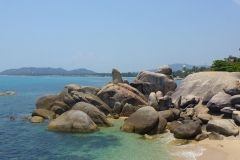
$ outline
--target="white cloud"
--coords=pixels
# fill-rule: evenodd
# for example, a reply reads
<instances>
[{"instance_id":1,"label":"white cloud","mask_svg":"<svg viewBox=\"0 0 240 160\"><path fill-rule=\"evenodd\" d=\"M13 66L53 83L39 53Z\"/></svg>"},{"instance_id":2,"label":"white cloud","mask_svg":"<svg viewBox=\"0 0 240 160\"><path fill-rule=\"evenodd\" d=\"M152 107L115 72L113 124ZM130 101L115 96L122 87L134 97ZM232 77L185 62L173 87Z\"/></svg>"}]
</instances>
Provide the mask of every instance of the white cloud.
<instances>
[{"instance_id":1,"label":"white cloud","mask_svg":"<svg viewBox=\"0 0 240 160\"><path fill-rule=\"evenodd\" d=\"M240 0L233 0L234 2L240 5Z\"/></svg>"}]
</instances>

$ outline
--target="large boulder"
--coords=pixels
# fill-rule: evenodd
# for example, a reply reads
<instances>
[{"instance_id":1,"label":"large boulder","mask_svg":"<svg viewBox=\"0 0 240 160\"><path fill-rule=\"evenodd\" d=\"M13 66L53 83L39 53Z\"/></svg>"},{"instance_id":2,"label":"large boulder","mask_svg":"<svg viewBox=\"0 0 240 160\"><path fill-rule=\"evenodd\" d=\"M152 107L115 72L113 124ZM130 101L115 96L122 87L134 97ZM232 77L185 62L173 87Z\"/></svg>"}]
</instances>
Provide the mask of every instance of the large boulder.
<instances>
[{"instance_id":1,"label":"large boulder","mask_svg":"<svg viewBox=\"0 0 240 160\"><path fill-rule=\"evenodd\" d=\"M134 87L139 89L144 95L148 97L151 92L155 92L160 91L165 95L168 91L173 91L176 89L177 85L171 76L159 73L157 73L146 71L143 71L139 72L136 78L130 85Z\"/></svg>"},{"instance_id":2,"label":"large boulder","mask_svg":"<svg viewBox=\"0 0 240 160\"><path fill-rule=\"evenodd\" d=\"M201 99L208 96L206 95L210 92L214 93L212 94L214 95L220 92L224 92L223 89L227 86L225 85L231 84L233 80L239 80L240 78L240 72L199 72L197 73L191 74L186 77L171 96L172 98L173 103L177 105L180 96L184 99L189 95L193 95L198 97Z\"/></svg>"},{"instance_id":3,"label":"large boulder","mask_svg":"<svg viewBox=\"0 0 240 160\"><path fill-rule=\"evenodd\" d=\"M240 84L239 80L234 80L228 84L224 87L224 91L228 94L233 95L231 96L235 95L240 94Z\"/></svg>"},{"instance_id":4,"label":"large boulder","mask_svg":"<svg viewBox=\"0 0 240 160\"><path fill-rule=\"evenodd\" d=\"M190 121L190 122L182 124L181 124L173 130L174 137L176 138L183 139L194 138L198 135L202 133L201 124L200 126L199 122L195 121Z\"/></svg>"},{"instance_id":5,"label":"large boulder","mask_svg":"<svg viewBox=\"0 0 240 160\"><path fill-rule=\"evenodd\" d=\"M168 75L172 75L172 69L167 65L162 65L164 66L160 66L158 69L158 73Z\"/></svg>"},{"instance_id":6,"label":"large boulder","mask_svg":"<svg viewBox=\"0 0 240 160\"><path fill-rule=\"evenodd\" d=\"M113 68L112 71L112 82L115 83L123 83L122 77L120 72L116 69Z\"/></svg>"},{"instance_id":7,"label":"large boulder","mask_svg":"<svg viewBox=\"0 0 240 160\"><path fill-rule=\"evenodd\" d=\"M144 95L136 89L127 84L121 83L116 84L114 83L108 83L107 85L103 86L101 90L97 93L97 96L111 108L113 108L116 102L120 102L121 104L124 100L126 102L124 103L129 103L133 105L133 106L142 105L147 105L147 101ZM126 101L126 100L130 100L131 101Z\"/></svg>"},{"instance_id":8,"label":"large boulder","mask_svg":"<svg viewBox=\"0 0 240 160\"><path fill-rule=\"evenodd\" d=\"M158 123L159 119L159 115L157 111L152 107L151 106L147 106L139 109L135 112L127 119L122 127L122 130L127 132L131 132L141 134L146 134L152 130Z\"/></svg>"},{"instance_id":9,"label":"large boulder","mask_svg":"<svg viewBox=\"0 0 240 160\"><path fill-rule=\"evenodd\" d=\"M79 132L83 133L90 132L98 130L98 128L97 126L91 119L87 114L82 111L78 110L69 110L61 115L56 119L50 122L48 126L47 125L47 129L57 131L66 131L75 132Z\"/></svg>"},{"instance_id":10,"label":"large boulder","mask_svg":"<svg viewBox=\"0 0 240 160\"><path fill-rule=\"evenodd\" d=\"M37 101L36 102L36 108L39 109L45 109L50 110L50 106L58 99L58 95L56 94L52 95L46 95L39 97Z\"/></svg>"},{"instance_id":11,"label":"large boulder","mask_svg":"<svg viewBox=\"0 0 240 160\"><path fill-rule=\"evenodd\" d=\"M172 122L175 118L173 112L170 110L166 110L162 111L159 111L159 114L169 122Z\"/></svg>"},{"instance_id":12,"label":"large boulder","mask_svg":"<svg viewBox=\"0 0 240 160\"><path fill-rule=\"evenodd\" d=\"M89 116L93 121L93 122L99 126L112 126L110 122L109 122L105 116L105 114L103 113L96 107L91 104L84 102L79 102L77 103L73 106L71 110L79 110L84 112L89 115Z\"/></svg>"},{"instance_id":13,"label":"large boulder","mask_svg":"<svg viewBox=\"0 0 240 160\"><path fill-rule=\"evenodd\" d=\"M225 107L231 107L231 103L230 101L231 95L227 94L223 92L220 92L218 93L212 97L210 101L207 103L207 107L208 107L210 111L219 111Z\"/></svg>"},{"instance_id":14,"label":"large boulder","mask_svg":"<svg viewBox=\"0 0 240 160\"><path fill-rule=\"evenodd\" d=\"M52 119L56 118L56 114L52 111L51 111L44 109L37 109L33 111L32 114L32 118L34 116L38 116L42 117L46 119Z\"/></svg>"},{"instance_id":15,"label":"large boulder","mask_svg":"<svg viewBox=\"0 0 240 160\"><path fill-rule=\"evenodd\" d=\"M210 132L214 132L225 135L226 136L228 136L237 135L239 132L238 126L231 120L227 119L219 119L217 120L210 120L207 125L206 128L207 131Z\"/></svg>"}]
</instances>

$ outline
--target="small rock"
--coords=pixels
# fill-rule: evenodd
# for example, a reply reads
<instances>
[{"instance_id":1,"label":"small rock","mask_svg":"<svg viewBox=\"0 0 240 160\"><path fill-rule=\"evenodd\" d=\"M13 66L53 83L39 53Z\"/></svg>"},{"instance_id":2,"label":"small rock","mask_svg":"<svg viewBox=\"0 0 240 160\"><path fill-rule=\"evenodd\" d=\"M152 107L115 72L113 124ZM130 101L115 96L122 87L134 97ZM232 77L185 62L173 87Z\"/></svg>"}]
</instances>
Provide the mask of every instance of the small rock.
<instances>
[{"instance_id":1,"label":"small rock","mask_svg":"<svg viewBox=\"0 0 240 160\"><path fill-rule=\"evenodd\" d=\"M21 121L28 121L30 119L27 117L23 117L22 116Z\"/></svg>"},{"instance_id":2,"label":"small rock","mask_svg":"<svg viewBox=\"0 0 240 160\"><path fill-rule=\"evenodd\" d=\"M28 120L32 123L40 123L44 122L44 119L42 117L38 116L34 116L32 117Z\"/></svg>"},{"instance_id":3,"label":"small rock","mask_svg":"<svg viewBox=\"0 0 240 160\"><path fill-rule=\"evenodd\" d=\"M8 118L11 120L15 120L15 118L13 117Z\"/></svg>"},{"instance_id":4,"label":"small rock","mask_svg":"<svg viewBox=\"0 0 240 160\"><path fill-rule=\"evenodd\" d=\"M5 93L1 92L0 91L0 96L5 96Z\"/></svg>"},{"instance_id":5,"label":"small rock","mask_svg":"<svg viewBox=\"0 0 240 160\"><path fill-rule=\"evenodd\" d=\"M144 138L147 139L152 139L153 137L147 134L144 134Z\"/></svg>"},{"instance_id":6,"label":"small rock","mask_svg":"<svg viewBox=\"0 0 240 160\"><path fill-rule=\"evenodd\" d=\"M224 139L223 136L215 132L212 132L208 135L210 140L223 140Z\"/></svg>"},{"instance_id":7,"label":"small rock","mask_svg":"<svg viewBox=\"0 0 240 160\"><path fill-rule=\"evenodd\" d=\"M202 133L198 135L193 139L196 141L200 141L205 139L209 137L207 136L209 135Z\"/></svg>"},{"instance_id":8,"label":"small rock","mask_svg":"<svg viewBox=\"0 0 240 160\"><path fill-rule=\"evenodd\" d=\"M12 91L8 91L7 90L6 95L16 95L17 93Z\"/></svg>"},{"instance_id":9,"label":"small rock","mask_svg":"<svg viewBox=\"0 0 240 160\"><path fill-rule=\"evenodd\" d=\"M172 69L167 65L162 65L164 66L160 66L158 69L158 73L159 73L167 75L171 75L172 73Z\"/></svg>"}]
</instances>

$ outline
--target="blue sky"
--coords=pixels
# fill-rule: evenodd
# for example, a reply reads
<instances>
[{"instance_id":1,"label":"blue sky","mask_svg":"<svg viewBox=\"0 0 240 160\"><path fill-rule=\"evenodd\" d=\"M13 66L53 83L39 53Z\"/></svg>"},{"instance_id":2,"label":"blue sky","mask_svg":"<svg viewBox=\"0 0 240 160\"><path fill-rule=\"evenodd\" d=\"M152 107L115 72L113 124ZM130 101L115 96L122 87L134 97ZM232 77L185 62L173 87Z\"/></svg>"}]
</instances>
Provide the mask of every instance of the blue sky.
<instances>
[{"instance_id":1,"label":"blue sky","mask_svg":"<svg viewBox=\"0 0 240 160\"><path fill-rule=\"evenodd\" d=\"M26 67L52 67L56 68L60 67L68 70L80 68L86 68L98 72L111 72L112 68L117 68L120 72L135 71L150 69L155 69L162 65L177 63L183 63L195 65L211 65L214 60L218 59L222 59L231 55L240 57L240 0L206 0L202 1L184 0L148 0L50 0L35 0L37 1L24 0L18 1L0 0L0 71L7 69Z\"/></svg>"}]
</instances>

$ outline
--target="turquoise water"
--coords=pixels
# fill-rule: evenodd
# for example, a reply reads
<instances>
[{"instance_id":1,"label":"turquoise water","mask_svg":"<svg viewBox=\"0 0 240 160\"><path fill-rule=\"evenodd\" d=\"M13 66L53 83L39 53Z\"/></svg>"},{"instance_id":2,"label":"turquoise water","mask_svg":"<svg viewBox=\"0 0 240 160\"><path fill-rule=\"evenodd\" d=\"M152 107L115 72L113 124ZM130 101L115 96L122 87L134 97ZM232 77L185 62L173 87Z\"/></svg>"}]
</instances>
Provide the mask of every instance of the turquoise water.
<instances>
[{"instance_id":1,"label":"turquoise water","mask_svg":"<svg viewBox=\"0 0 240 160\"><path fill-rule=\"evenodd\" d=\"M57 94L63 89L65 85L69 84L92 85L90 86L100 87L111 81L111 77L98 78L100 77L35 77L21 76L0 76L0 92L15 91L19 94L12 96L4 96L0 97L0 120L0 160L11 159L48 159L91 160L96 159L100 160L109 159L117 160L122 159L130 160L137 159L158 159L165 160L170 159L169 154L166 150L165 144L155 139L147 140L143 139L141 135L122 132L119 130L124 121L111 119L110 120L114 125L114 127L107 128L101 127L99 131L93 133L87 134L52 132L45 129L49 122L48 120L40 124L32 124L27 121L21 121L20 119L25 116L30 117L32 112L35 108L35 103L38 98L39 97L46 94ZM9 120L11 116L15 118L14 122ZM135 78L127 78L130 82Z\"/></svg>"}]
</instances>

